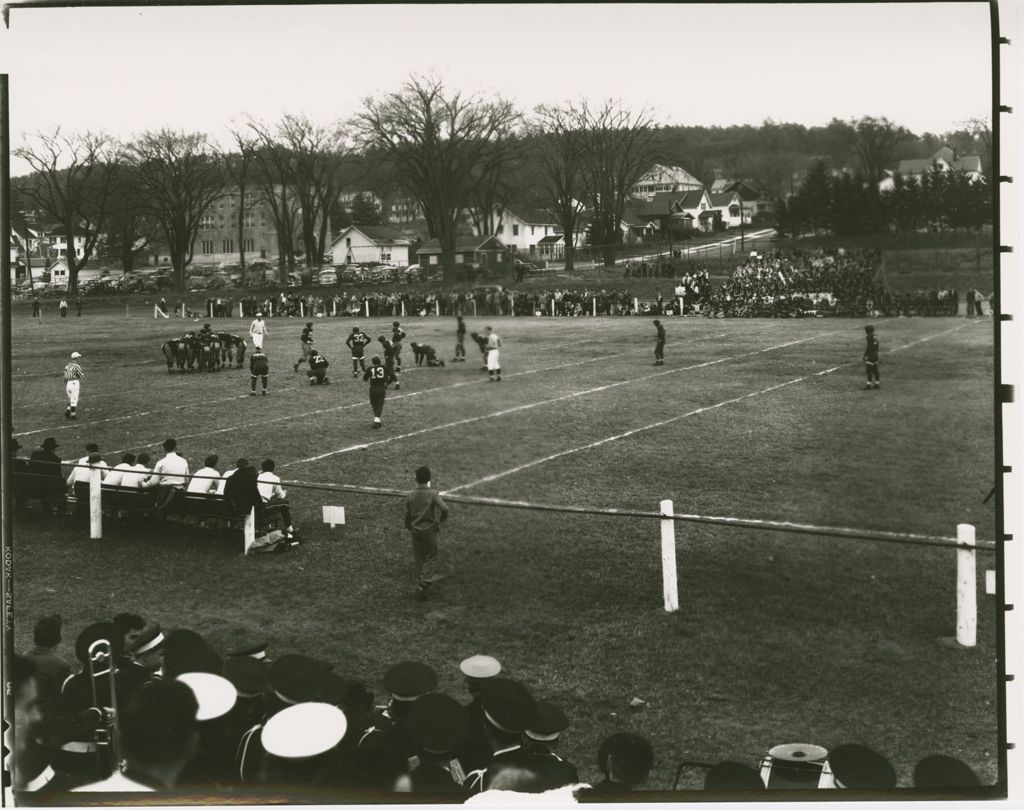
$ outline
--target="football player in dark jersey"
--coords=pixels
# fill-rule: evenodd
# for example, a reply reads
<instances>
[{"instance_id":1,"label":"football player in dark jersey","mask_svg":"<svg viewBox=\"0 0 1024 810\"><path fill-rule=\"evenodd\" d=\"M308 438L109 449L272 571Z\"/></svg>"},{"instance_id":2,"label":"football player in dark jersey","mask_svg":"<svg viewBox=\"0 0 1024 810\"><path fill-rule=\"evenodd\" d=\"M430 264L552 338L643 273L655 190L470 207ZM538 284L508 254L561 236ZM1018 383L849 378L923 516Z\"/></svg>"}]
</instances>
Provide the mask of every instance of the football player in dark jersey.
<instances>
[{"instance_id":1,"label":"football player in dark jersey","mask_svg":"<svg viewBox=\"0 0 1024 810\"><path fill-rule=\"evenodd\" d=\"M360 371L365 372L366 369L364 355L364 347L371 343L371 338L357 327L353 327L351 332L346 341L346 345L350 348L352 355L352 363L353 367L352 376L357 377Z\"/></svg>"},{"instance_id":2,"label":"football player in dark jersey","mask_svg":"<svg viewBox=\"0 0 1024 810\"><path fill-rule=\"evenodd\" d=\"M373 428L382 428L381 418L388 384L396 379L394 375L386 366L382 364L379 356L374 356L371 361L372 365L364 371L363 377L364 381L369 381L370 385L369 392L370 402L374 415Z\"/></svg>"}]
</instances>

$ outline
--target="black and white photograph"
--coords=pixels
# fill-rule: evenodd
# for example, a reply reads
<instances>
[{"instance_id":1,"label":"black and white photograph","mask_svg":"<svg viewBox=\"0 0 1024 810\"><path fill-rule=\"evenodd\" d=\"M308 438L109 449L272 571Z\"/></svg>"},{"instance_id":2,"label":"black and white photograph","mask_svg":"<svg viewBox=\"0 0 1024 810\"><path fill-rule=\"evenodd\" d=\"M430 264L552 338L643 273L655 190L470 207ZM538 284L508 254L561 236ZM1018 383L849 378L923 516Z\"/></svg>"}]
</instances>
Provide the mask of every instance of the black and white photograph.
<instances>
[{"instance_id":1,"label":"black and white photograph","mask_svg":"<svg viewBox=\"0 0 1024 810\"><path fill-rule=\"evenodd\" d=\"M0 39L0 221L10 248L0 259L0 442L3 458L5 802L20 806L291 804L558 806L593 803L1020 801L1021 700L1018 695L1020 560L1017 381L1020 365L1019 208L1020 4L988 2L304 5L27 2L5 4Z\"/></svg>"}]
</instances>

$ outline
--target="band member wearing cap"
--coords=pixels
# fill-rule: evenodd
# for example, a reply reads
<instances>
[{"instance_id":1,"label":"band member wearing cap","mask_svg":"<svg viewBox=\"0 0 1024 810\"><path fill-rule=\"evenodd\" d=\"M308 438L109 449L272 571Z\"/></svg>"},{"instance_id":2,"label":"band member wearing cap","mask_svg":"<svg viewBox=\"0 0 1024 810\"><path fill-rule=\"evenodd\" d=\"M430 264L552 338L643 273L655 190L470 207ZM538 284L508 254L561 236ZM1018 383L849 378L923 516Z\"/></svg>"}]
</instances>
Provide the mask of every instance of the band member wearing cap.
<instances>
[{"instance_id":1,"label":"band member wearing cap","mask_svg":"<svg viewBox=\"0 0 1024 810\"><path fill-rule=\"evenodd\" d=\"M184 683L173 681L158 681L147 684L129 701L120 718L121 746L124 761L121 770L101 780L75 789L87 792L147 792L169 790L175 786L181 773L197 751L199 736L197 721L198 703L192 690Z\"/></svg>"},{"instance_id":2,"label":"band member wearing cap","mask_svg":"<svg viewBox=\"0 0 1024 810\"><path fill-rule=\"evenodd\" d=\"M45 616L38 620L33 631L34 647L27 655L34 663L38 669L39 700L43 711L54 705L59 695L61 687L66 679L71 675L70 664L57 652L62 640L62 621L59 615Z\"/></svg>"},{"instance_id":3,"label":"band member wearing cap","mask_svg":"<svg viewBox=\"0 0 1024 810\"><path fill-rule=\"evenodd\" d=\"M266 755L263 760L259 780L263 784L286 789L297 789L301 794L317 787L330 787L336 784L339 761L338 747L346 732L348 722L343 712L335 706L320 702L309 702L286 708L268 720L261 735Z\"/></svg>"},{"instance_id":4,"label":"band member wearing cap","mask_svg":"<svg viewBox=\"0 0 1024 810\"><path fill-rule=\"evenodd\" d=\"M459 748L459 758L466 771L485 769L493 753L484 735L484 717L481 696L483 688L488 681L501 673L501 663L491 656L475 655L462 660L459 667L472 700L465 705L469 718L470 728L466 739Z\"/></svg>"},{"instance_id":5,"label":"band member wearing cap","mask_svg":"<svg viewBox=\"0 0 1024 810\"><path fill-rule=\"evenodd\" d=\"M416 564L417 583L416 598L421 601L427 600L433 583L439 578L436 568L437 564L438 544L441 524L448 519L449 509L438 493L431 488L431 472L428 466L420 466L415 473L417 487L407 495L404 525L411 533L414 557Z\"/></svg>"},{"instance_id":6,"label":"band member wearing cap","mask_svg":"<svg viewBox=\"0 0 1024 810\"><path fill-rule=\"evenodd\" d=\"M484 714L484 733L493 754L486 768L475 770L468 774L464 785L473 792L481 792L490 788L495 780L501 781L504 771L528 774L526 781L532 787L524 792L539 792L543 790L537 759L524 751L521 745L522 736L526 729L536 721L536 702L523 684L510 679L492 678L484 686L481 697Z\"/></svg>"},{"instance_id":7,"label":"band member wearing cap","mask_svg":"<svg viewBox=\"0 0 1024 810\"><path fill-rule=\"evenodd\" d=\"M251 338L255 349L262 349L264 337L268 334L268 329L266 324L263 319L263 312L256 312L256 319L251 322L249 332Z\"/></svg>"},{"instance_id":8,"label":"band member wearing cap","mask_svg":"<svg viewBox=\"0 0 1024 810\"><path fill-rule=\"evenodd\" d=\"M397 383L396 377L386 366L382 365L379 356L373 356L371 366L365 370L363 377L364 381L370 381L369 394L371 407L374 415L373 428L382 428L382 413L388 384L393 381Z\"/></svg>"},{"instance_id":9,"label":"band member wearing cap","mask_svg":"<svg viewBox=\"0 0 1024 810\"><path fill-rule=\"evenodd\" d=\"M367 790L389 791L398 776L407 771L409 758L415 755L416 747L408 732L407 721L409 711L417 699L433 691L438 682L437 675L431 667L420 662L406 661L393 666L384 673L383 686L392 697L387 705L375 707L371 725L359 740L358 747L346 764L343 780L349 786Z\"/></svg>"},{"instance_id":10,"label":"band member wearing cap","mask_svg":"<svg viewBox=\"0 0 1024 810\"><path fill-rule=\"evenodd\" d=\"M880 389L880 379L878 367L879 363L879 340L875 334L874 325L868 325L864 327L866 335L866 345L863 359L865 366L867 381L865 385L865 390L874 388L875 389Z\"/></svg>"},{"instance_id":11,"label":"band member wearing cap","mask_svg":"<svg viewBox=\"0 0 1024 810\"><path fill-rule=\"evenodd\" d=\"M884 756L870 748L857 744L844 744L833 749L828 756L828 761L836 787L841 789L872 790L890 790L896 787L897 779L895 770L892 765Z\"/></svg>"},{"instance_id":12,"label":"band member wearing cap","mask_svg":"<svg viewBox=\"0 0 1024 810\"><path fill-rule=\"evenodd\" d=\"M664 349L666 334L664 328L659 319L654 319L653 324L657 330L655 350L655 360L654 365L664 365Z\"/></svg>"},{"instance_id":13,"label":"band member wearing cap","mask_svg":"<svg viewBox=\"0 0 1024 810\"><path fill-rule=\"evenodd\" d=\"M83 356L76 351L71 354L70 362L65 365L64 373L65 386L69 404L65 411L65 418L73 420L77 418L77 406L79 401L81 381L84 380L84 372L79 361Z\"/></svg>"},{"instance_id":14,"label":"band member wearing cap","mask_svg":"<svg viewBox=\"0 0 1024 810\"><path fill-rule=\"evenodd\" d=\"M130 642L126 644L125 651L126 658L135 666L140 667L147 679L157 678L161 677L164 661L164 653L163 646L165 638L159 625L154 623L145 626L139 634Z\"/></svg>"},{"instance_id":15,"label":"band member wearing cap","mask_svg":"<svg viewBox=\"0 0 1024 810\"><path fill-rule=\"evenodd\" d=\"M313 345L313 339L312 335L313 329L313 322L307 322L300 336L300 345L301 355L293 367L297 373L300 364L307 361Z\"/></svg>"},{"instance_id":16,"label":"band member wearing cap","mask_svg":"<svg viewBox=\"0 0 1024 810\"><path fill-rule=\"evenodd\" d=\"M653 749L648 741L636 734L621 732L608 737L601 743L598 753L598 765L605 778L591 789L600 793L616 793L632 791L644 781L652 768L654 763Z\"/></svg>"},{"instance_id":17,"label":"band member wearing cap","mask_svg":"<svg viewBox=\"0 0 1024 810\"><path fill-rule=\"evenodd\" d=\"M542 700L536 703L537 710L535 719L524 732L523 747L526 752L537 758L537 766L545 790L579 783L579 778L577 768L554 752L561 734L570 725L566 716L557 706Z\"/></svg>"},{"instance_id":18,"label":"band member wearing cap","mask_svg":"<svg viewBox=\"0 0 1024 810\"><path fill-rule=\"evenodd\" d=\"M179 784L213 793L233 777L233 757L237 740L227 738L228 727L224 719L238 700L236 689L231 682L218 673L198 672L189 672L178 675L176 680L185 684L194 692L198 705L197 715L199 738L196 753L179 777Z\"/></svg>"},{"instance_id":19,"label":"band member wearing cap","mask_svg":"<svg viewBox=\"0 0 1024 810\"><path fill-rule=\"evenodd\" d=\"M346 345L351 349L352 367L352 376L357 378L360 371L366 372L364 356L364 348L372 342L372 339L358 327L352 327L352 331L346 340Z\"/></svg>"},{"instance_id":20,"label":"band member wearing cap","mask_svg":"<svg viewBox=\"0 0 1024 810\"><path fill-rule=\"evenodd\" d=\"M469 719L466 711L455 699L440 693L431 693L422 696L415 701L409 711L406 725L409 736L416 748L416 764L396 780L392 790L399 792L430 794L458 794L465 793L462 783L466 773L454 752L469 734Z\"/></svg>"}]
</instances>

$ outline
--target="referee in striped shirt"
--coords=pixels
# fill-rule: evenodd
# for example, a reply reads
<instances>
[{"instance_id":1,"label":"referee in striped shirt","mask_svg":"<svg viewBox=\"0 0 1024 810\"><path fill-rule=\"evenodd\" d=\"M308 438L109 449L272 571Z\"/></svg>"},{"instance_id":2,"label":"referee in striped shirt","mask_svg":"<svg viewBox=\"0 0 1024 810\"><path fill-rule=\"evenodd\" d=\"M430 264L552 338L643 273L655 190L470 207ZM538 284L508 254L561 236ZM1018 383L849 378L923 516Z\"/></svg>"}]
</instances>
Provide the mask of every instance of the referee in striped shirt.
<instances>
[{"instance_id":1,"label":"referee in striped shirt","mask_svg":"<svg viewBox=\"0 0 1024 810\"><path fill-rule=\"evenodd\" d=\"M69 405L65 411L65 418L73 420L77 418L77 408L80 392L80 381L84 379L84 372L79 361L82 356L78 351L71 353L71 359L64 369L64 379L66 383L66 391L69 401Z\"/></svg>"}]
</instances>

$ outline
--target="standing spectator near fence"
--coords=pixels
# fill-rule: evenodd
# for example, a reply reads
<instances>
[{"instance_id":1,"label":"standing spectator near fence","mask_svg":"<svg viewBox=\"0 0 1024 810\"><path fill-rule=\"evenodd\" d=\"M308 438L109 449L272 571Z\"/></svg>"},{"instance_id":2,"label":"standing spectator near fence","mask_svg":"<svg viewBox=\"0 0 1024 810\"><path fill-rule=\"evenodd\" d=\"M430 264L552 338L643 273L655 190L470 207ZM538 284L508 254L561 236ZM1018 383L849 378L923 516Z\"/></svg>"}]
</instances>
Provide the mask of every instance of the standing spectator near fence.
<instances>
[{"instance_id":1,"label":"standing spectator near fence","mask_svg":"<svg viewBox=\"0 0 1024 810\"><path fill-rule=\"evenodd\" d=\"M666 337L665 330L659 319L654 319L653 324L657 330L655 350L654 349L655 359L654 365L659 366L664 365L664 349Z\"/></svg>"},{"instance_id":2,"label":"standing spectator near fence","mask_svg":"<svg viewBox=\"0 0 1024 810\"><path fill-rule=\"evenodd\" d=\"M68 311L68 303L66 299L62 298L59 303L59 309L61 318L66 318Z\"/></svg>"},{"instance_id":3,"label":"standing spectator near fence","mask_svg":"<svg viewBox=\"0 0 1024 810\"><path fill-rule=\"evenodd\" d=\"M65 418L73 420L77 418L77 407L79 402L81 382L84 378L84 372L79 361L83 356L75 350L70 357L70 362L64 367L64 376L66 392L69 404L65 411Z\"/></svg>"},{"instance_id":4,"label":"standing spectator near fence","mask_svg":"<svg viewBox=\"0 0 1024 810\"><path fill-rule=\"evenodd\" d=\"M417 487L407 495L404 524L411 534L414 558L416 563L417 588L415 594L418 601L425 601L430 598L429 592L434 582L438 579L437 568L438 543L441 525L448 519L449 509L438 493L431 488L431 472L428 466L421 466L415 472Z\"/></svg>"},{"instance_id":5,"label":"standing spectator near fence","mask_svg":"<svg viewBox=\"0 0 1024 810\"><path fill-rule=\"evenodd\" d=\"M453 362L465 362L466 358L465 348L464 344L466 332L466 327L462 315L457 315L456 340L455 350Z\"/></svg>"}]
</instances>

